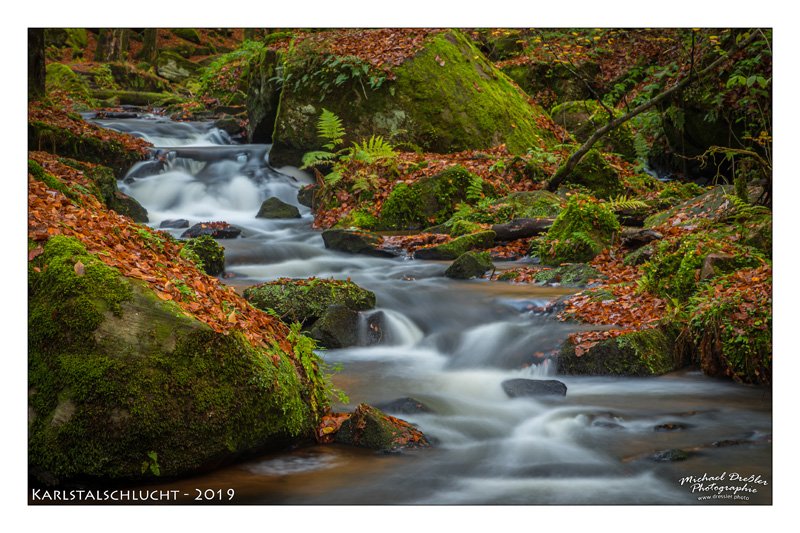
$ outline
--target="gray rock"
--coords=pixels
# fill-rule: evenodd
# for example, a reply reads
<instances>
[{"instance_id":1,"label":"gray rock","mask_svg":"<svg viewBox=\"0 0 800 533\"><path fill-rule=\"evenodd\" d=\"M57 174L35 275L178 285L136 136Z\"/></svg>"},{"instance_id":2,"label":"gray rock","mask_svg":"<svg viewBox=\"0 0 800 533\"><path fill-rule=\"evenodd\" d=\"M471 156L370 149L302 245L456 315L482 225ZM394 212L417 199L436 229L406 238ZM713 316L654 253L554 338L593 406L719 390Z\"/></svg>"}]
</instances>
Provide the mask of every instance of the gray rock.
<instances>
[{"instance_id":1,"label":"gray rock","mask_svg":"<svg viewBox=\"0 0 800 533\"><path fill-rule=\"evenodd\" d=\"M384 412L400 414L410 414L429 413L434 412L427 405L413 398L408 397L404 397L387 402L374 405L376 408Z\"/></svg>"},{"instance_id":2,"label":"gray rock","mask_svg":"<svg viewBox=\"0 0 800 533\"><path fill-rule=\"evenodd\" d=\"M359 313L343 305L331 305L320 319L316 321L310 331L310 336L321 343L326 348L334 349L357 345L359 340L358 335Z\"/></svg>"},{"instance_id":3,"label":"gray rock","mask_svg":"<svg viewBox=\"0 0 800 533\"><path fill-rule=\"evenodd\" d=\"M370 232L354 230L334 229L330 229L322 232L322 237L325 244L326 248L353 254L362 254L383 257L394 257L396 254L386 250L378 249L381 240L380 236Z\"/></svg>"},{"instance_id":4,"label":"gray rock","mask_svg":"<svg viewBox=\"0 0 800 533\"><path fill-rule=\"evenodd\" d=\"M502 388L510 398L523 397L554 396L566 396L567 388L565 384L556 380L539 380L520 378L502 381Z\"/></svg>"},{"instance_id":5,"label":"gray rock","mask_svg":"<svg viewBox=\"0 0 800 533\"><path fill-rule=\"evenodd\" d=\"M188 220L184 219L168 219L170 220L165 220L160 223L159 228L171 228L175 229L188 228L190 224Z\"/></svg>"},{"instance_id":6,"label":"gray rock","mask_svg":"<svg viewBox=\"0 0 800 533\"><path fill-rule=\"evenodd\" d=\"M496 232L496 240L501 241L509 241L536 236L546 232L553 225L554 218L518 218L504 224L494 224L491 229Z\"/></svg>"},{"instance_id":7,"label":"gray rock","mask_svg":"<svg viewBox=\"0 0 800 533\"><path fill-rule=\"evenodd\" d=\"M458 257L448 268L445 272L445 276L454 279L470 279L483 276L488 271L492 270L494 266L489 257L488 253L466 252Z\"/></svg>"},{"instance_id":8,"label":"gray rock","mask_svg":"<svg viewBox=\"0 0 800 533\"><path fill-rule=\"evenodd\" d=\"M627 228L621 232L621 241L624 246L628 248L635 249L639 248L656 240L663 239L663 234L657 231L651 229L635 228Z\"/></svg>"}]
</instances>

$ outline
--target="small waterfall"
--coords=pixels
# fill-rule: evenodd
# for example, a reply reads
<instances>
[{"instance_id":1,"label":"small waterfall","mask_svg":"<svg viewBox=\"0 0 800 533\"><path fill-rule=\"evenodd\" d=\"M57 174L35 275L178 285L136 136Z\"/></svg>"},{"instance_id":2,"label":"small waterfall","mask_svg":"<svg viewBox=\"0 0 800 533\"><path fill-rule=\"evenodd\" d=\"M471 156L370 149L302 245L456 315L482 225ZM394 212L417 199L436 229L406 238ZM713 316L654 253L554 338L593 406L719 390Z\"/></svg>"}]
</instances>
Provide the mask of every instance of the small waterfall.
<instances>
[{"instance_id":1,"label":"small waterfall","mask_svg":"<svg viewBox=\"0 0 800 533\"><path fill-rule=\"evenodd\" d=\"M359 322L359 344L363 346L377 343L382 345L402 347L412 347L421 341L425 336L412 320L400 312L389 309L380 308L373 311L360 313Z\"/></svg>"}]
</instances>

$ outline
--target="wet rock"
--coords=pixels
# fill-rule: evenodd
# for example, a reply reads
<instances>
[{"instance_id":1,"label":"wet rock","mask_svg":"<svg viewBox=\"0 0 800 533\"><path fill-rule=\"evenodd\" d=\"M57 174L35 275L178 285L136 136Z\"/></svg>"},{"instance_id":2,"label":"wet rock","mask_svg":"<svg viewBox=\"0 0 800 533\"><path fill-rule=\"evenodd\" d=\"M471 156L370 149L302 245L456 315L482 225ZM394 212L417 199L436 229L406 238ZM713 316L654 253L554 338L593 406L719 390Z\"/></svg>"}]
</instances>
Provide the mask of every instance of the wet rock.
<instances>
[{"instance_id":1,"label":"wet rock","mask_svg":"<svg viewBox=\"0 0 800 533\"><path fill-rule=\"evenodd\" d=\"M689 453L680 449L668 449L658 451L651 455L649 459L656 462L674 462L683 461L689 458Z\"/></svg>"},{"instance_id":2,"label":"wet rock","mask_svg":"<svg viewBox=\"0 0 800 533\"><path fill-rule=\"evenodd\" d=\"M565 384L556 380L537 380L520 378L503 381L501 385L505 393L511 398L524 397L553 396L566 396L567 388Z\"/></svg>"},{"instance_id":3,"label":"wet rock","mask_svg":"<svg viewBox=\"0 0 800 533\"><path fill-rule=\"evenodd\" d=\"M330 229L322 232L322 237L325 244L326 248L352 254L362 254L383 257L393 257L397 255L389 251L378 248L382 238L378 235L367 231L336 229Z\"/></svg>"},{"instance_id":4,"label":"wet rock","mask_svg":"<svg viewBox=\"0 0 800 533\"><path fill-rule=\"evenodd\" d=\"M431 446L424 434L405 421L389 416L376 408L363 403L358 405L350 418L344 421L334 438L335 442L357 446L382 451L391 451L406 448L426 447Z\"/></svg>"},{"instance_id":5,"label":"wet rock","mask_svg":"<svg viewBox=\"0 0 800 533\"><path fill-rule=\"evenodd\" d=\"M177 229L188 228L190 224L188 220L184 219L169 219L161 222L158 228L166 228Z\"/></svg>"},{"instance_id":6,"label":"wet rock","mask_svg":"<svg viewBox=\"0 0 800 533\"><path fill-rule=\"evenodd\" d=\"M312 209L316 209L317 203L315 196L318 189L318 185L309 185L311 186L304 187L299 190L297 194L297 199L298 203L304 206Z\"/></svg>"},{"instance_id":7,"label":"wet rock","mask_svg":"<svg viewBox=\"0 0 800 533\"><path fill-rule=\"evenodd\" d=\"M445 272L445 276L454 279L469 279L482 277L487 272L493 269L494 266L489 257L489 253L466 252L457 258L448 268Z\"/></svg>"},{"instance_id":8,"label":"wet rock","mask_svg":"<svg viewBox=\"0 0 800 533\"><path fill-rule=\"evenodd\" d=\"M241 136L244 131L242 124L239 118L231 116L223 116L214 122L215 127L224 131L233 136Z\"/></svg>"},{"instance_id":9,"label":"wet rock","mask_svg":"<svg viewBox=\"0 0 800 533\"><path fill-rule=\"evenodd\" d=\"M376 405L376 408L389 413L408 414L430 413L434 411L423 403L413 398L405 397L393 400L389 402L381 403Z\"/></svg>"},{"instance_id":10,"label":"wet rock","mask_svg":"<svg viewBox=\"0 0 800 533\"><path fill-rule=\"evenodd\" d=\"M382 339L384 334L384 330L386 326L386 314L382 311L378 311L369 315L366 320L367 325L364 337L359 339L359 343L368 346L379 343Z\"/></svg>"},{"instance_id":11,"label":"wet rock","mask_svg":"<svg viewBox=\"0 0 800 533\"><path fill-rule=\"evenodd\" d=\"M654 241L657 240L663 239L663 234L657 231L651 229L635 228L625 228L621 234L621 243L626 247L632 249L637 249Z\"/></svg>"},{"instance_id":12,"label":"wet rock","mask_svg":"<svg viewBox=\"0 0 800 533\"><path fill-rule=\"evenodd\" d=\"M491 228L496 234L496 240L501 241L509 241L536 236L546 232L551 227L554 220L553 218L517 218L508 223L500 224L494 224Z\"/></svg>"},{"instance_id":13,"label":"wet rock","mask_svg":"<svg viewBox=\"0 0 800 533\"><path fill-rule=\"evenodd\" d=\"M181 256L185 257L194 262L202 270L208 275L215 276L223 273L225 265L224 248L216 242L215 238L205 235L187 240L181 252Z\"/></svg>"},{"instance_id":14,"label":"wet rock","mask_svg":"<svg viewBox=\"0 0 800 533\"><path fill-rule=\"evenodd\" d=\"M115 191L107 203L108 207L120 214L129 217L136 222L145 223L149 221L147 210L139 202L133 198L120 191Z\"/></svg>"},{"instance_id":15,"label":"wet rock","mask_svg":"<svg viewBox=\"0 0 800 533\"><path fill-rule=\"evenodd\" d=\"M709 253L704 259L700 274L700 279L703 280L712 278L725 273L730 273L736 269L736 259L733 255L720 253Z\"/></svg>"},{"instance_id":16,"label":"wet rock","mask_svg":"<svg viewBox=\"0 0 800 533\"><path fill-rule=\"evenodd\" d=\"M181 238L194 238L204 235L208 235L216 239L230 239L238 237L241 233L241 229L224 222L205 222L196 224L191 227L181 234Z\"/></svg>"},{"instance_id":17,"label":"wet rock","mask_svg":"<svg viewBox=\"0 0 800 533\"><path fill-rule=\"evenodd\" d=\"M607 278L599 271L587 264L581 263L574 263L552 268L545 269L536 273L534 277L536 283L552 285L559 285L569 287L583 287L587 286L590 280L603 280Z\"/></svg>"},{"instance_id":18,"label":"wet rock","mask_svg":"<svg viewBox=\"0 0 800 533\"><path fill-rule=\"evenodd\" d=\"M255 218L279 219L292 218L300 218L301 216L297 207L286 203L275 197L271 197L263 202Z\"/></svg>"},{"instance_id":19,"label":"wet rock","mask_svg":"<svg viewBox=\"0 0 800 533\"><path fill-rule=\"evenodd\" d=\"M359 340L358 335L359 313L343 305L331 305L325 312L314 324L309 333L311 337L318 341L324 348L334 349L357 345Z\"/></svg>"}]
</instances>

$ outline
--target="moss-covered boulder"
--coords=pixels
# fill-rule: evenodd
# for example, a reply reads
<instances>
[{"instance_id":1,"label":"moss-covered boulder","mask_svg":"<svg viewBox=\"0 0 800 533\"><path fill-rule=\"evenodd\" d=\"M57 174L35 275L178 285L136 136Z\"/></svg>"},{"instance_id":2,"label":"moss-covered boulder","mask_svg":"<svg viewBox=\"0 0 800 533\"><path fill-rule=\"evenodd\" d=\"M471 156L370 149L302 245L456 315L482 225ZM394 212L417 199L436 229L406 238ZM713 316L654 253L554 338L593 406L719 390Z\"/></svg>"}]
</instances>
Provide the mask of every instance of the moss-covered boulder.
<instances>
[{"instance_id":1,"label":"moss-covered boulder","mask_svg":"<svg viewBox=\"0 0 800 533\"><path fill-rule=\"evenodd\" d=\"M677 225L684 226L695 226L701 221L717 221L727 219L733 212L733 207L730 200L729 195L733 193L732 186L718 186L705 191L698 195L690 197L677 205L648 217L644 222L644 228L653 228L671 220ZM671 188L666 191L674 195L669 198L681 198L680 193L687 190L695 193L698 189L693 187L685 188L681 187L677 191Z\"/></svg>"},{"instance_id":2,"label":"moss-covered boulder","mask_svg":"<svg viewBox=\"0 0 800 533\"><path fill-rule=\"evenodd\" d=\"M66 93L69 97L81 107L88 108L93 106L97 103L92 99L87 82L78 74L73 71L69 66L59 63L50 63L46 69L46 89L48 93L59 91Z\"/></svg>"},{"instance_id":3,"label":"moss-covered boulder","mask_svg":"<svg viewBox=\"0 0 800 533\"><path fill-rule=\"evenodd\" d=\"M344 305L335 304L328 307L324 314L313 324L309 331L309 336L318 341L323 347L334 349L357 345L359 341L359 313L355 310Z\"/></svg>"},{"instance_id":4,"label":"moss-covered boulder","mask_svg":"<svg viewBox=\"0 0 800 533\"><path fill-rule=\"evenodd\" d=\"M697 349L697 362L706 375L726 376L740 382L768 385L772 382L772 273L770 266L736 272L720 278L691 299L690 330Z\"/></svg>"},{"instance_id":5,"label":"moss-covered boulder","mask_svg":"<svg viewBox=\"0 0 800 533\"><path fill-rule=\"evenodd\" d=\"M574 263L541 270L535 274L534 278L537 283L544 284L557 284L561 286L572 287L585 287L592 280L602 280L606 278L601 272L587 264L581 263Z\"/></svg>"},{"instance_id":6,"label":"moss-covered boulder","mask_svg":"<svg viewBox=\"0 0 800 533\"><path fill-rule=\"evenodd\" d=\"M598 150L594 149L588 152L575 167L571 174L564 180L562 187L569 187L569 185L577 185L586 188L596 197L608 199L624 193L624 187L617 172L602 156Z\"/></svg>"},{"instance_id":7,"label":"moss-covered boulder","mask_svg":"<svg viewBox=\"0 0 800 533\"><path fill-rule=\"evenodd\" d=\"M157 93L169 92L172 88L168 82L149 71L137 67L129 63L111 63L106 65L115 85L117 89L131 91Z\"/></svg>"},{"instance_id":8,"label":"moss-covered boulder","mask_svg":"<svg viewBox=\"0 0 800 533\"><path fill-rule=\"evenodd\" d=\"M607 205L592 198L580 195L573 195L569 199L566 207L558 216L545 236L532 244L531 252L537 255L545 265L558 265L562 263L579 263L588 262L610 244L612 237L621 229L614 214Z\"/></svg>"},{"instance_id":9,"label":"moss-covered boulder","mask_svg":"<svg viewBox=\"0 0 800 533\"><path fill-rule=\"evenodd\" d=\"M355 311L362 311L374 308L376 301L375 294L349 281L316 278L300 279L281 278L275 281L268 282L245 289L243 296L259 309L266 310L271 309L287 322L299 322L308 326L322 317L331 305L340 305Z\"/></svg>"},{"instance_id":10,"label":"moss-covered boulder","mask_svg":"<svg viewBox=\"0 0 800 533\"><path fill-rule=\"evenodd\" d=\"M156 70L159 76L173 82L180 82L194 75L201 67L197 64L184 58L180 54L170 50L161 50L158 56L156 66Z\"/></svg>"},{"instance_id":11,"label":"moss-covered boulder","mask_svg":"<svg viewBox=\"0 0 800 533\"><path fill-rule=\"evenodd\" d=\"M144 283L126 278L91 254L75 239L57 236L50 239L29 269L29 462L31 474L44 484L73 480L132 481L186 475L224 462L248 452L282 447L312 435L326 401L324 392L305 373L304 365L311 369L319 363L312 351L291 357L278 349L255 348L239 333L224 335L185 313L174 303L162 300Z\"/></svg>"},{"instance_id":12,"label":"moss-covered boulder","mask_svg":"<svg viewBox=\"0 0 800 533\"><path fill-rule=\"evenodd\" d=\"M111 89L99 89L91 91L92 96L96 99L101 101L108 106L129 105L138 106L164 106L183 103L184 99L177 94L165 92L152 92L131 90Z\"/></svg>"},{"instance_id":13,"label":"moss-covered boulder","mask_svg":"<svg viewBox=\"0 0 800 533\"><path fill-rule=\"evenodd\" d=\"M595 100L583 100L560 103L552 108L550 114L554 121L562 126L573 135L576 141L583 143L599 128L609 122L609 113ZM610 131L596 146L604 152L613 152L621 155L629 161L634 161L636 157L633 135L629 123L625 123ZM623 112L618 110L614 114L614 118L621 116Z\"/></svg>"},{"instance_id":14,"label":"moss-covered boulder","mask_svg":"<svg viewBox=\"0 0 800 533\"><path fill-rule=\"evenodd\" d=\"M297 218L301 217L299 210L296 206L286 203L275 197L270 197L262 203L256 216L256 218L276 219Z\"/></svg>"},{"instance_id":15,"label":"moss-covered boulder","mask_svg":"<svg viewBox=\"0 0 800 533\"><path fill-rule=\"evenodd\" d=\"M456 238L446 243L417 249L414 253L414 259L437 260L452 260L456 259L463 254L471 250L480 250L489 248L494 245L495 235L494 231L483 231Z\"/></svg>"},{"instance_id":16,"label":"moss-covered boulder","mask_svg":"<svg viewBox=\"0 0 800 533\"><path fill-rule=\"evenodd\" d=\"M343 422L334 438L335 442L352 445L382 451L389 451L406 448L426 447L430 445L425 436L418 430L406 422L385 414L374 407L364 404L359 404L351 416Z\"/></svg>"},{"instance_id":17,"label":"moss-covered boulder","mask_svg":"<svg viewBox=\"0 0 800 533\"><path fill-rule=\"evenodd\" d=\"M366 231L335 228L323 231L322 236L326 248L352 254L363 254L381 257L394 257L394 253L379 248L382 239L379 235Z\"/></svg>"},{"instance_id":18,"label":"moss-covered boulder","mask_svg":"<svg viewBox=\"0 0 800 533\"><path fill-rule=\"evenodd\" d=\"M191 260L199 268L209 275L215 276L220 274L224 271L225 265L224 248L212 237L208 235L203 235L198 237L189 239L185 242L181 251L181 256Z\"/></svg>"},{"instance_id":19,"label":"moss-covered boulder","mask_svg":"<svg viewBox=\"0 0 800 533\"><path fill-rule=\"evenodd\" d=\"M476 190L479 196L483 181L460 166L454 166L436 175L420 179L412 184L398 183L383 203L377 225L384 229L400 230L405 229L420 229L447 221L453 214L457 205L468 200L469 190Z\"/></svg>"},{"instance_id":20,"label":"moss-covered boulder","mask_svg":"<svg viewBox=\"0 0 800 533\"><path fill-rule=\"evenodd\" d=\"M201 39L199 34L197 30L193 28L174 28L170 30L175 36L190 42L197 44L201 44Z\"/></svg>"},{"instance_id":21,"label":"moss-covered boulder","mask_svg":"<svg viewBox=\"0 0 800 533\"><path fill-rule=\"evenodd\" d=\"M553 61L534 61L530 63L505 65L501 70L513 80L528 94L533 97L545 107L550 108L555 104L571 101L583 100L594 97L582 79L592 79L600 73L600 65L592 61L585 61L576 66L581 77L575 75L575 65L569 66L565 64Z\"/></svg>"},{"instance_id":22,"label":"moss-covered boulder","mask_svg":"<svg viewBox=\"0 0 800 533\"><path fill-rule=\"evenodd\" d=\"M569 340L565 341L560 351L558 359L558 371L563 374L594 375L642 376L659 375L684 367L684 362L675 351L676 334L668 329L654 328L640 331L625 333L616 337L600 341L585 352L578 355L575 345Z\"/></svg>"},{"instance_id":23,"label":"moss-covered boulder","mask_svg":"<svg viewBox=\"0 0 800 533\"><path fill-rule=\"evenodd\" d=\"M348 134L347 142L378 135L390 139L412 143L427 151L446 153L470 149L482 149L505 143L513 153L524 153L530 146L557 142L548 130L537 125L537 120L546 117L546 113L526 97L504 74L494 67L460 30L451 30L429 36L420 52L393 69L394 79L389 79L383 71L370 71L369 63L349 58L332 58L324 46L315 48L312 40L304 40L286 55L282 77L292 81L284 85L276 120L270 161L272 165L299 164L303 153L320 147L316 126L317 119L323 107L340 117ZM369 73L363 81L356 74L362 65ZM264 93L265 98L274 98L270 93Z\"/></svg>"},{"instance_id":24,"label":"moss-covered boulder","mask_svg":"<svg viewBox=\"0 0 800 533\"><path fill-rule=\"evenodd\" d=\"M448 268L445 272L445 276L454 279L469 279L483 276L487 272L495 268L487 252L466 252L457 258Z\"/></svg>"}]
</instances>

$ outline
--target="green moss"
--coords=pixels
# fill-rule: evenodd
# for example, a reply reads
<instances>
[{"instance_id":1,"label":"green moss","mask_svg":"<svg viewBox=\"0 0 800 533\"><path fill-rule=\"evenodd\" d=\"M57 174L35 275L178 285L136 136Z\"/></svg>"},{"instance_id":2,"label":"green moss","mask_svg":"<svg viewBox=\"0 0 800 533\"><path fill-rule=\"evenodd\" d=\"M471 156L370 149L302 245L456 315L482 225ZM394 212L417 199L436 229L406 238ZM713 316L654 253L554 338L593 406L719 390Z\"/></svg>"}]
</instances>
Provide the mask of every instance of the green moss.
<instances>
[{"instance_id":1,"label":"green moss","mask_svg":"<svg viewBox=\"0 0 800 533\"><path fill-rule=\"evenodd\" d=\"M365 209L355 209L338 221L334 227L342 229L354 228L370 230L376 227L379 223L378 219Z\"/></svg>"},{"instance_id":2,"label":"green moss","mask_svg":"<svg viewBox=\"0 0 800 533\"><path fill-rule=\"evenodd\" d=\"M688 184L679 186L669 187L664 191L665 196L660 199L668 205L675 206L650 216L644 222L644 227L649 228L655 227L678 215L682 215L679 224L683 226L696 226L700 221L717 220L726 217L730 203L727 196L733 189L729 186L718 186L711 189L702 189L693 184ZM699 190L703 193L698 196L692 196L677 205L673 205L683 196L693 194Z\"/></svg>"},{"instance_id":3,"label":"green moss","mask_svg":"<svg viewBox=\"0 0 800 533\"><path fill-rule=\"evenodd\" d=\"M376 304L375 294L349 281L311 278L294 280L286 278L247 288L242 295L256 307L265 310L271 309L286 322L298 322L308 325L319 319L331 305L341 305L357 311L372 309Z\"/></svg>"},{"instance_id":4,"label":"green moss","mask_svg":"<svg viewBox=\"0 0 800 533\"><path fill-rule=\"evenodd\" d=\"M754 304L752 296L742 291L742 285L737 285L741 290L730 291L732 276L728 275L716 280L715 286L709 286L690 300L690 325L693 338L698 348L699 363L703 370L712 375L725 374L740 382L770 385L772 375L772 317L771 300ZM771 277L761 282L772 283Z\"/></svg>"},{"instance_id":5,"label":"green moss","mask_svg":"<svg viewBox=\"0 0 800 533\"><path fill-rule=\"evenodd\" d=\"M194 238L186 241L181 250L180 255L185 258L193 262L202 270L208 274L214 276L221 274L224 270L225 265L224 248L215 240L211 236L206 235Z\"/></svg>"},{"instance_id":6,"label":"green moss","mask_svg":"<svg viewBox=\"0 0 800 533\"><path fill-rule=\"evenodd\" d=\"M173 28L171 31L174 35L180 38L185 40L199 45L201 41L200 36L196 29L190 28Z\"/></svg>"},{"instance_id":7,"label":"green moss","mask_svg":"<svg viewBox=\"0 0 800 533\"><path fill-rule=\"evenodd\" d=\"M59 63L50 63L46 69L46 89L48 93L55 91L63 91L75 102L81 107L86 108L94 107L96 103L90 95L87 82L78 74L74 72L66 65Z\"/></svg>"},{"instance_id":8,"label":"green moss","mask_svg":"<svg viewBox=\"0 0 800 533\"><path fill-rule=\"evenodd\" d=\"M456 220L452 225L450 229L450 236L457 237L477 232L482 230L482 228L479 224L465 220Z\"/></svg>"},{"instance_id":9,"label":"green moss","mask_svg":"<svg viewBox=\"0 0 800 533\"><path fill-rule=\"evenodd\" d=\"M541 283L558 283L564 286L585 286L591 280L598 280L606 278L603 274L594 268L586 264L576 263L538 271L534 277L536 282Z\"/></svg>"},{"instance_id":10,"label":"green moss","mask_svg":"<svg viewBox=\"0 0 800 533\"><path fill-rule=\"evenodd\" d=\"M620 229L619 222L607 204L581 195L573 195L569 199L565 208L558 216L546 235L538 241L532 242L532 252L537 254L544 264L555 265L567 262L581 263L589 261L610 244L612 238Z\"/></svg>"},{"instance_id":11,"label":"green moss","mask_svg":"<svg viewBox=\"0 0 800 533\"><path fill-rule=\"evenodd\" d=\"M554 121L566 128L575 138L578 142L583 143L593 134L595 130L609 122L609 113L595 100L567 101L552 108L550 114ZM633 162L636 158L633 135L629 123L625 123L611 131L602 139L598 145L603 151L616 153ZM615 110L613 118L617 118L623 114L623 110Z\"/></svg>"},{"instance_id":12,"label":"green moss","mask_svg":"<svg viewBox=\"0 0 800 533\"><path fill-rule=\"evenodd\" d=\"M575 356L575 347L569 340L563 345L559 357L559 371L569 374L639 376L661 375L679 368L682 364L674 355L675 336L666 329L655 328L635 332L625 333L614 338L601 341L579 357Z\"/></svg>"},{"instance_id":13,"label":"green moss","mask_svg":"<svg viewBox=\"0 0 800 533\"><path fill-rule=\"evenodd\" d=\"M655 253L649 262L644 265L641 281L642 288L660 296L671 297L684 301L697 291L698 287L707 281L699 279L700 270L706 257L710 254L734 250L733 259L727 263L727 268L732 269L755 267L763 265L766 259L758 250L738 245L730 240L731 233L724 228L718 228L717 232L709 230L687 234L677 238L661 240L654 245Z\"/></svg>"},{"instance_id":14,"label":"green moss","mask_svg":"<svg viewBox=\"0 0 800 533\"><path fill-rule=\"evenodd\" d=\"M294 345L299 354L283 354L276 345L269 351L251 346L240 333L220 334L185 314L173 303L160 300L145 284L128 280L87 252L77 240L54 236L34 261L39 268L29 279L30 308L29 321L29 460L32 475L49 481L91 477L106 480L151 478L157 473L163 476L184 475L249 450L285 445L298 437L310 435L327 403L317 385L321 379L319 361L302 346ZM142 469L142 463L157 456L158 469Z\"/></svg>"},{"instance_id":15,"label":"green moss","mask_svg":"<svg viewBox=\"0 0 800 533\"><path fill-rule=\"evenodd\" d=\"M463 254L471 250L489 248L493 246L496 233L493 231L484 231L458 237L449 242L431 247L418 249L413 257L421 259L446 260L452 260L456 259Z\"/></svg>"},{"instance_id":16,"label":"green moss","mask_svg":"<svg viewBox=\"0 0 800 533\"><path fill-rule=\"evenodd\" d=\"M94 81L98 88L102 89L113 90L119 89L115 81L114 76L109 65L108 64L104 64L95 67L90 70Z\"/></svg>"},{"instance_id":17,"label":"green moss","mask_svg":"<svg viewBox=\"0 0 800 533\"><path fill-rule=\"evenodd\" d=\"M567 185L575 185L584 187L594 195L599 198L611 198L621 194L625 191L617 173L602 156L599 151L592 149L584 156L564 183Z\"/></svg>"},{"instance_id":18,"label":"green moss","mask_svg":"<svg viewBox=\"0 0 800 533\"><path fill-rule=\"evenodd\" d=\"M413 188L404 183L398 183L394 188L382 205L380 216L380 224L387 228L406 228L417 227L425 222L422 215L419 210L419 195Z\"/></svg>"},{"instance_id":19,"label":"green moss","mask_svg":"<svg viewBox=\"0 0 800 533\"><path fill-rule=\"evenodd\" d=\"M458 279L469 279L483 276L487 271L495 269L488 252L465 252L458 257L448 268L445 273L446 277Z\"/></svg>"},{"instance_id":20,"label":"green moss","mask_svg":"<svg viewBox=\"0 0 800 533\"><path fill-rule=\"evenodd\" d=\"M75 200L78 196L73 190L56 177L43 169L36 161L28 160L28 172L37 180L42 182L51 189L56 190L60 192L69 198Z\"/></svg>"}]
</instances>

